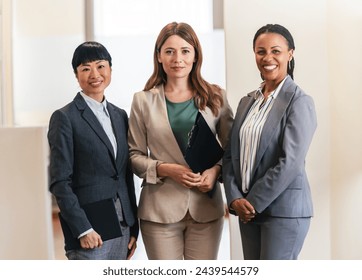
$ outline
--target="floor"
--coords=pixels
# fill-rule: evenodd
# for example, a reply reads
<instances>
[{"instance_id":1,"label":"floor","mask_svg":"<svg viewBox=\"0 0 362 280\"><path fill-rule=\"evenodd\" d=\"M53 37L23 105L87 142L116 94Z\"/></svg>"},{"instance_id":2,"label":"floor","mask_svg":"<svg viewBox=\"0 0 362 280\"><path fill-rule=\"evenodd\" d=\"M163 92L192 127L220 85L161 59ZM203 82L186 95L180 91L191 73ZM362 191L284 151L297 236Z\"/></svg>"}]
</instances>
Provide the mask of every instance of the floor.
<instances>
[{"instance_id":1,"label":"floor","mask_svg":"<svg viewBox=\"0 0 362 280\"><path fill-rule=\"evenodd\" d=\"M64 253L64 244L63 237L58 217L55 213L53 216L53 229L54 237L55 255L55 259L60 260L66 260ZM218 259L223 260L229 260L230 258L229 232L229 222L226 216L225 220L222 238L220 246L219 254ZM135 260L147 260L147 258L144 247L142 241L142 237L140 233L137 245L137 249L133 258Z\"/></svg>"}]
</instances>

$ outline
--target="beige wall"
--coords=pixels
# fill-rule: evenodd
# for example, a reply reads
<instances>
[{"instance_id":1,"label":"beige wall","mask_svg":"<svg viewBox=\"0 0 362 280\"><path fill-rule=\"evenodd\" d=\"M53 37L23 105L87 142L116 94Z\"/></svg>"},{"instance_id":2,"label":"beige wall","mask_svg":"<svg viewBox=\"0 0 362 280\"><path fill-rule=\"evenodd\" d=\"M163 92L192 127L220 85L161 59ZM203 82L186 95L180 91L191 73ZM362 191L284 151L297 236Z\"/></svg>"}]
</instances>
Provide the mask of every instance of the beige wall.
<instances>
[{"instance_id":1,"label":"beige wall","mask_svg":"<svg viewBox=\"0 0 362 280\"><path fill-rule=\"evenodd\" d=\"M51 198L48 189L48 145L46 139L46 133L47 129L43 127L28 127L26 128L0 128L0 176L1 180L0 187L0 219L1 223L0 240L0 259L21 260L54 259L54 247L52 225Z\"/></svg>"},{"instance_id":2,"label":"beige wall","mask_svg":"<svg viewBox=\"0 0 362 280\"><path fill-rule=\"evenodd\" d=\"M250 1L244 0L225 0L224 13L225 24L227 87L229 98L234 110L240 98L248 92L256 88L260 81L252 50L252 39L257 29L268 23L279 23L288 28L294 37L296 48L295 57L296 61L295 80L315 101L318 120L318 127L308 155L306 164L312 189L315 211L315 216L312 220L310 231L300 256L301 259L362 259L362 223L358 221L362 213L362 154L362 150L358 144L362 142L361 124L362 120L361 72L362 34L362 2L357 0L323 0L319 1L309 0L298 1L280 0L269 1L259 0ZM233 257L238 259L242 257L232 245ZM236 240L236 246L240 246L239 240Z\"/></svg>"},{"instance_id":3,"label":"beige wall","mask_svg":"<svg viewBox=\"0 0 362 280\"><path fill-rule=\"evenodd\" d=\"M329 16L328 43L330 98L331 137L330 152L332 156L331 177L332 185L331 208L331 218L332 256L339 259L362 259L362 222L360 222L362 214L362 150L361 146L362 140L362 40L362 1L356 0L341 1L328 1L328 8L327 12Z\"/></svg>"}]
</instances>

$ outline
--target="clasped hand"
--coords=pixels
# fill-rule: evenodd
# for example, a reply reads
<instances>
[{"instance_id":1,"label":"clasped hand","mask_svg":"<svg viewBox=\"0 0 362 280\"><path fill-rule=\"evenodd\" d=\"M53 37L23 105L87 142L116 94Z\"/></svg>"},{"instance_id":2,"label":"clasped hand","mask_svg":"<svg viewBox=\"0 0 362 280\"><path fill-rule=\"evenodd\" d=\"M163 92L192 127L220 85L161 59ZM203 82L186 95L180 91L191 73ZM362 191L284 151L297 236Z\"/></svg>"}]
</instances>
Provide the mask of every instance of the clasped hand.
<instances>
[{"instance_id":1,"label":"clasped hand","mask_svg":"<svg viewBox=\"0 0 362 280\"><path fill-rule=\"evenodd\" d=\"M243 223L247 223L248 222L255 217L256 213L256 212L254 208L250 203L249 201L244 198L240 198L233 201L231 204L232 209L236 212L240 219Z\"/></svg>"},{"instance_id":2,"label":"clasped hand","mask_svg":"<svg viewBox=\"0 0 362 280\"><path fill-rule=\"evenodd\" d=\"M194 173L189 167L177 164L168 164L164 163L164 164L159 165L157 171L159 176L167 176L171 178L182 185L187 188L197 188L201 192L206 192L210 191L213 187L220 171L220 167L217 165L211 168L206 170L202 173Z\"/></svg>"}]
</instances>

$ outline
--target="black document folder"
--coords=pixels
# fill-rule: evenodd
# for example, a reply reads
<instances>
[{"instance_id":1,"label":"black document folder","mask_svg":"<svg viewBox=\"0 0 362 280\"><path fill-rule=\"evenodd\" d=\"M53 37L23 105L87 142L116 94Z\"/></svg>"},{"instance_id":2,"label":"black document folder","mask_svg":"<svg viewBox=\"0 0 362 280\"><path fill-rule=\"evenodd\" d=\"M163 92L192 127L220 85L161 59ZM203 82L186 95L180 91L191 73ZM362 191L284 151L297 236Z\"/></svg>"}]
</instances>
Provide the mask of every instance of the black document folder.
<instances>
[{"instance_id":1,"label":"black document folder","mask_svg":"<svg viewBox=\"0 0 362 280\"><path fill-rule=\"evenodd\" d=\"M122 236L120 225L116 211L113 199L112 198L103 200L88 204L82 206L92 227L101 237L103 241L111 239ZM77 237L73 237L73 235L68 225L59 212L59 217L65 241L65 250L79 249L81 248L79 240Z\"/></svg>"},{"instance_id":2,"label":"black document folder","mask_svg":"<svg viewBox=\"0 0 362 280\"><path fill-rule=\"evenodd\" d=\"M204 118L200 112L198 112L194 125L192 129L189 134L189 139L185 154L185 159L188 164L192 170L196 173L201 172L212 167L222 158L224 151L210 128Z\"/></svg>"}]
</instances>

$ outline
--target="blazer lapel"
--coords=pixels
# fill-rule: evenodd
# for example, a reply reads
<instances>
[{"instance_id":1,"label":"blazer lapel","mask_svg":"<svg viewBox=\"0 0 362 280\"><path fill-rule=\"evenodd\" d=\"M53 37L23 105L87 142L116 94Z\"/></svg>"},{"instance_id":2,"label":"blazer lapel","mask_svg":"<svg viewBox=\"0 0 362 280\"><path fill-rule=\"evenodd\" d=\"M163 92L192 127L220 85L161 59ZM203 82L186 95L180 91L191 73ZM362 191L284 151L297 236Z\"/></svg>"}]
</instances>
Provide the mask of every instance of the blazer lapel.
<instances>
[{"instance_id":1,"label":"blazer lapel","mask_svg":"<svg viewBox=\"0 0 362 280\"><path fill-rule=\"evenodd\" d=\"M109 151L113 156L114 159L115 157L113 147L104 130L96 117L92 111L87 105L82 96L78 93L74 100L77 107L80 112L81 110L81 114L84 119L94 131L95 133L107 147Z\"/></svg>"},{"instance_id":2,"label":"blazer lapel","mask_svg":"<svg viewBox=\"0 0 362 280\"><path fill-rule=\"evenodd\" d=\"M232 134L230 138L231 144L231 155L237 170L240 170L240 139L239 137L240 129L252 105L255 101L255 92L253 92L242 98L238 106L234 121L232 132ZM236 172L235 174L237 182L241 183L241 176L240 172Z\"/></svg>"},{"instance_id":3,"label":"blazer lapel","mask_svg":"<svg viewBox=\"0 0 362 280\"><path fill-rule=\"evenodd\" d=\"M236 115L235 116L235 124L239 131L252 105L255 101L255 93L257 92L253 92L249 94L246 97L242 98L239 104Z\"/></svg>"},{"instance_id":4,"label":"blazer lapel","mask_svg":"<svg viewBox=\"0 0 362 280\"><path fill-rule=\"evenodd\" d=\"M159 121L161 122L165 121L165 126L169 127L168 128L166 137L169 145L168 149L172 150L175 157L176 161L181 162L186 165L187 164L184 158L184 156L178 144L171 127L170 122L168 118L167 106L166 102L166 98L163 85L162 84L159 88L160 92L155 97L160 106L156 106L163 109L158 112L160 113L160 117Z\"/></svg>"},{"instance_id":5,"label":"blazer lapel","mask_svg":"<svg viewBox=\"0 0 362 280\"><path fill-rule=\"evenodd\" d=\"M125 135L127 135L127 127L125 126L125 122L121 117L115 110L114 106L113 106L109 103L107 103L107 108L111 119L112 125L116 140L117 144L117 155L116 160L118 163L123 161L123 158L127 155L128 157L128 153L126 153L121 149L126 146L128 150L128 144L127 144Z\"/></svg>"},{"instance_id":6,"label":"blazer lapel","mask_svg":"<svg viewBox=\"0 0 362 280\"><path fill-rule=\"evenodd\" d=\"M256 157L255 166L254 171L255 171L270 142L271 136L275 132L277 127L280 123L284 115L286 110L290 103L294 95L295 89L295 85L293 81L288 77L280 91L275 101L263 128L260 140L259 147Z\"/></svg>"}]
</instances>

